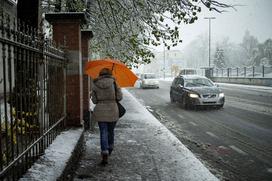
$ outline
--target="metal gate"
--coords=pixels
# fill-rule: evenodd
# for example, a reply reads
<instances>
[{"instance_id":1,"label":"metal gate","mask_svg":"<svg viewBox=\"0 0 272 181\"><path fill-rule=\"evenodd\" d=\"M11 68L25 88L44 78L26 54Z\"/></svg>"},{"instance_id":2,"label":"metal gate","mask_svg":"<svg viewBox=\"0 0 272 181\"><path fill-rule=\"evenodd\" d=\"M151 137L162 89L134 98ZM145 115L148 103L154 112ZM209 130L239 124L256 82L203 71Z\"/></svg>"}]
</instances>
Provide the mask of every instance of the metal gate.
<instances>
[{"instance_id":1,"label":"metal gate","mask_svg":"<svg viewBox=\"0 0 272 181\"><path fill-rule=\"evenodd\" d=\"M66 83L66 60L64 56L64 52L53 47L51 41L44 39L41 32L22 22L6 14L0 10L0 106L0 123L1 127L0 134L0 180L16 180L23 175L26 171L44 151L64 127L64 123L66 115L65 101Z\"/></svg>"}]
</instances>

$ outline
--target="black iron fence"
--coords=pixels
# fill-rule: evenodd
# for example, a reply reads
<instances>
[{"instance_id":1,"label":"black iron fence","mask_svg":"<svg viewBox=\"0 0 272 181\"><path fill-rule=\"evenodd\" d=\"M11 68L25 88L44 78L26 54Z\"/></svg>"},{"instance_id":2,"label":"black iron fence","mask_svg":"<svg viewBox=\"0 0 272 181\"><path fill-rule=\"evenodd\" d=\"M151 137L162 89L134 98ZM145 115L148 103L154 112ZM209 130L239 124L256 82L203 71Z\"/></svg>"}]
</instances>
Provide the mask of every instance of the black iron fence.
<instances>
[{"instance_id":1,"label":"black iron fence","mask_svg":"<svg viewBox=\"0 0 272 181\"><path fill-rule=\"evenodd\" d=\"M0 105L0 180L16 180L23 175L39 156L43 154L45 150L57 135L64 128L65 112L65 82L66 64L63 52L53 47L49 41L44 39L42 33L28 25L6 14L0 8Z\"/></svg>"},{"instance_id":2,"label":"black iron fence","mask_svg":"<svg viewBox=\"0 0 272 181\"><path fill-rule=\"evenodd\" d=\"M237 77L256 78L272 78L272 66L268 66L263 65L259 66L244 67L230 68L224 68L218 69L220 68L214 68L212 73L213 77Z\"/></svg>"}]
</instances>

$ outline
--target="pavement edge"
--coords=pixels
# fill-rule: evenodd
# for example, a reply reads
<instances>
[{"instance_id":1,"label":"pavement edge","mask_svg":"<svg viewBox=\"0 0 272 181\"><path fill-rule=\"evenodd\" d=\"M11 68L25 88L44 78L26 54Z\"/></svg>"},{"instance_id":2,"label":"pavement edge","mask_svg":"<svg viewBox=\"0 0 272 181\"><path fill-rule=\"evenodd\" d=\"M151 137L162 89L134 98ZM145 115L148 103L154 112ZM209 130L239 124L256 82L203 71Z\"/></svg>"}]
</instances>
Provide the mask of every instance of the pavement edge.
<instances>
[{"instance_id":1,"label":"pavement edge","mask_svg":"<svg viewBox=\"0 0 272 181\"><path fill-rule=\"evenodd\" d=\"M59 181L63 181L72 180L75 173L74 174L74 169L75 171L77 167L81 157L84 150L84 132L86 131L82 131L80 136L74 149L72 152L70 157L63 171L59 177L56 179Z\"/></svg>"}]
</instances>

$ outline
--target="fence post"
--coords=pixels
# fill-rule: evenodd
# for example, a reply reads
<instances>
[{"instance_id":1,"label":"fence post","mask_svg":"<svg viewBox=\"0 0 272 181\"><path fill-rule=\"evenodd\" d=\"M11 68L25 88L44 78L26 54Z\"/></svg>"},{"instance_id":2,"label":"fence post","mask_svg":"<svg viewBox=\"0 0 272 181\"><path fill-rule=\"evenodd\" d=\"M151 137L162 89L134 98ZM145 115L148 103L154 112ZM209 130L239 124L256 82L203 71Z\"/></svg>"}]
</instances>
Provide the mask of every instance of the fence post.
<instances>
[{"instance_id":1,"label":"fence post","mask_svg":"<svg viewBox=\"0 0 272 181\"><path fill-rule=\"evenodd\" d=\"M253 66L253 78L254 76L255 70L255 66Z\"/></svg>"},{"instance_id":2,"label":"fence post","mask_svg":"<svg viewBox=\"0 0 272 181\"><path fill-rule=\"evenodd\" d=\"M237 66L237 76L238 78L238 73L239 69Z\"/></svg>"},{"instance_id":3,"label":"fence post","mask_svg":"<svg viewBox=\"0 0 272 181\"><path fill-rule=\"evenodd\" d=\"M214 68L212 68L211 71L211 77L214 77Z\"/></svg>"},{"instance_id":4,"label":"fence post","mask_svg":"<svg viewBox=\"0 0 272 181\"><path fill-rule=\"evenodd\" d=\"M247 68L245 66L244 68L244 77L246 77L246 72Z\"/></svg>"},{"instance_id":5,"label":"fence post","mask_svg":"<svg viewBox=\"0 0 272 181\"><path fill-rule=\"evenodd\" d=\"M262 77L264 77L265 70L265 66L263 64L262 66Z\"/></svg>"}]
</instances>

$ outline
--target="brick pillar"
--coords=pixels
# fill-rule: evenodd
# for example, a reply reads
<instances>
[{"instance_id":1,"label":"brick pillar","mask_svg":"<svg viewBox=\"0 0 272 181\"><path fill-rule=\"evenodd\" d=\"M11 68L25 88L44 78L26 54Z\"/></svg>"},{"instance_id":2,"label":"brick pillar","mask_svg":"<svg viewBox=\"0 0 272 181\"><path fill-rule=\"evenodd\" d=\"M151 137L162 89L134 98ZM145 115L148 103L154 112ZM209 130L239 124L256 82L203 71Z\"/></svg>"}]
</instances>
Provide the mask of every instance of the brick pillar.
<instances>
[{"instance_id":1,"label":"brick pillar","mask_svg":"<svg viewBox=\"0 0 272 181\"><path fill-rule=\"evenodd\" d=\"M83 74L83 116L86 125L85 126L86 129L89 129L90 117L90 106L89 108L90 100L90 77L86 75ZM88 62L89 56L89 42L90 40L93 36L92 31L88 30L81 30L81 40L82 58L83 71L84 73L84 68L86 63Z\"/></svg>"},{"instance_id":2,"label":"brick pillar","mask_svg":"<svg viewBox=\"0 0 272 181\"><path fill-rule=\"evenodd\" d=\"M56 43L56 44L60 46L65 44L66 48L66 53L68 61L67 69L66 86L67 106L66 104L67 119L67 123L66 121L67 126L78 126L82 125L83 119L83 75L82 68L81 41L81 33L80 24L86 23L85 14L83 13L78 13L68 12L66 13L49 13L44 16L46 20L53 25L53 39Z\"/></svg>"}]
</instances>

